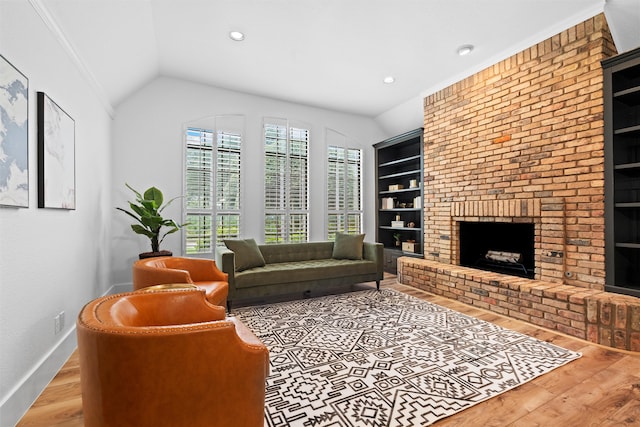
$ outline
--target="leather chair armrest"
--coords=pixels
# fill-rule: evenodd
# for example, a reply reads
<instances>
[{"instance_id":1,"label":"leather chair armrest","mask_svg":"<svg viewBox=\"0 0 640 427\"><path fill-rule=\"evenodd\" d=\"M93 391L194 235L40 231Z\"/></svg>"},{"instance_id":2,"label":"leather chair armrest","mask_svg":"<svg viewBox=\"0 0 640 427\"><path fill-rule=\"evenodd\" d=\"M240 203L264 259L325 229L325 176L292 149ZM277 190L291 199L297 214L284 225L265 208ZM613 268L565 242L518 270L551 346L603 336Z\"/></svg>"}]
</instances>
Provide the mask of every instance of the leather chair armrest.
<instances>
[{"instance_id":1,"label":"leather chair armrest","mask_svg":"<svg viewBox=\"0 0 640 427\"><path fill-rule=\"evenodd\" d=\"M244 325L241 321L234 317L228 317L226 320L235 324L237 336L241 339L241 344L245 349L247 351L252 353L264 355L266 375L269 375L269 360L267 347L257 338L253 332Z\"/></svg>"},{"instance_id":2,"label":"leather chair armrest","mask_svg":"<svg viewBox=\"0 0 640 427\"><path fill-rule=\"evenodd\" d=\"M228 276L219 269L216 264L216 261L209 259L190 258L185 266L194 282L207 281L227 281Z\"/></svg>"},{"instance_id":3,"label":"leather chair armrest","mask_svg":"<svg viewBox=\"0 0 640 427\"><path fill-rule=\"evenodd\" d=\"M193 283L193 282L188 271L175 269L153 267L142 265L136 265L133 269L133 289L136 290L149 286L158 284L177 283Z\"/></svg>"}]
</instances>

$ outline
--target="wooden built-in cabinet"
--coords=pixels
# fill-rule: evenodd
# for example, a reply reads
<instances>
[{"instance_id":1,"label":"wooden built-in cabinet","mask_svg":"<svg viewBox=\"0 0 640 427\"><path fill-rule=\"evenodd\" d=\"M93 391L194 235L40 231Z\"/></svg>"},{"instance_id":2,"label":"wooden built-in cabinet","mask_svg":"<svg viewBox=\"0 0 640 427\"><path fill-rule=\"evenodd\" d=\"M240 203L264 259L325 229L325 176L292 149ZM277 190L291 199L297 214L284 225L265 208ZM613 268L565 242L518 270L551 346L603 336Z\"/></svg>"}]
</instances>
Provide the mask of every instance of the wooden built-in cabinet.
<instances>
[{"instance_id":1,"label":"wooden built-in cabinet","mask_svg":"<svg viewBox=\"0 0 640 427\"><path fill-rule=\"evenodd\" d=\"M420 128L375 144L376 186L377 207L376 222L376 241L384 244L384 267L385 271L395 274L397 270L397 258L404 255L422 257L423 253L423 216L424 212L423 195L424 177L423 170L423 129ZM399 237L400 245L396 244L395 236Z\"/></svg>"},{"instance_id":2,"label":"wooden built-in cabinet","mask_svg":"<svg viewBox=\"0 0 640 427\"><path fill-rule=\"evenodd\" d=\"M605 289L609 291L640 296L640 48L608 59L602 62L604 74L605 177L605 250L606 274Z\"/></svg>"}]
</instances>

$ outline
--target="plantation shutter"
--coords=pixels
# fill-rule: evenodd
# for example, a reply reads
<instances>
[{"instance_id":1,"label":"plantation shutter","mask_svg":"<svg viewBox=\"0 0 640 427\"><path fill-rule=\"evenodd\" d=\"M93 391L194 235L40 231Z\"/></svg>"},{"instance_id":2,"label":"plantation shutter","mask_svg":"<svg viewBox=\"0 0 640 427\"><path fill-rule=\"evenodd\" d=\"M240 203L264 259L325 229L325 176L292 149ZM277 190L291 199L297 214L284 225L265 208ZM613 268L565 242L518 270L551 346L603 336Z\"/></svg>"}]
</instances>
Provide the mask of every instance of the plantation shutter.
<instances>
[{"instance_id":1,"label":"plantation shutter","mask_svg":"<svg viewBox=\"0 0 640 427\"><path fill-rule=\"evenodd\" d=\"M185 228L185 250L187 254L212 253L213 214L212 216L213 200L213 149L214 133L209 130L193 128L188 128L186 132L185 199L185 207L186 211L185 220L187 224Z\"/></svg>"},{"instance_id":2,"label":"plantation shutter","mask_svg":"<svg viewBox=\"0 0 640 427\"><path fill-rule=\"evenodd\" d=\"M345 146L349 143L346 137L338 132L328 129L326 134L328 146L327 151L327 238L333 241L336 232L351 233L362 233L362 153L361 149L346 148Z\"/></svg>"},{"instance_id":3,"label":"plantation shutter","mask_svg":"<svg viewBox=\"0 0 640 427\"><path fill-rule=\"evenodd\" d=\"M294 242L308 241L309 199L308 187L309 167L309 130L299 126L291 126L288 121L280 119L265 119L264 129L265 171L265 243Z\"/></svg>"},{"instance_id":4,"label":"plantation shutter","mask_svg":"<svg viewBox=\"0 0 640 427\"><path fill-rule=\"evenodd\" d=\"M216 179L216 240L218 247L224 244L223 239L239 238L240 234L240 196L241 178L240 174L241 168L241 135L232 133L223 132L219 132L218 137Z\"/></svg>"},{"instance_id":5,"label":"plantation shutter","mask_svg":"<svg viewBox=\"0 0 640 427\"><path fill-rule=\"evenodd\" d=\"M185 201L185 222L187 223L185 237L185 253L190 255L205 254L213 254L216 245L222 245L225 238L239 238L241 227L241 163L242 133L244 125L244 116L215 116L214 130L192 127L186 130Z\"/></svg>"}]
</instances>

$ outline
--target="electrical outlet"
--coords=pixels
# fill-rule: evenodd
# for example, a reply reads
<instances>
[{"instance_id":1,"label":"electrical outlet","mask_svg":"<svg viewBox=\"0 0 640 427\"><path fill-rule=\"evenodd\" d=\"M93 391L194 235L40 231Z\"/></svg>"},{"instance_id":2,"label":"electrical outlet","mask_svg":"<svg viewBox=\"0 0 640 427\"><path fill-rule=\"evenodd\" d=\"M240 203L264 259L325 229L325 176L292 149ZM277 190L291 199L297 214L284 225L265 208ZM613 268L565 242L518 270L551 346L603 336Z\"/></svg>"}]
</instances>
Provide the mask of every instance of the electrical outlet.
<instances>
[{"instance_id":1,"label":"electrical outlet","mask_svg":"<svg viewBox=\"0 0 640 427\"><path fill-rule=\"evenodd\" d=\"M59 314L54 317L54 334L58 334L59 333L64 329L65 317L65 312L61 311Z\"/></svg>"}]
</instances>

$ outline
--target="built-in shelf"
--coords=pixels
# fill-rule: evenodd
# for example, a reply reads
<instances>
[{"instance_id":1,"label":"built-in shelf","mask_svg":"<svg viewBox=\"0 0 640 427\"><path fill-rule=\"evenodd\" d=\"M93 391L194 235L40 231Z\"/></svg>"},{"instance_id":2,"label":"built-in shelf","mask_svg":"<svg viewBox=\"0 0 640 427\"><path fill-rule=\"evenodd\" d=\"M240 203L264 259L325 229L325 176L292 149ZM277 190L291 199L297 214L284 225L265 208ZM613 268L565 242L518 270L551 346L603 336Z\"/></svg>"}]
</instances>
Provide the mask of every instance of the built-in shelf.
<instances>
[{"instance_id":1,"label":"built-in shelf","mask_svg":"<svg viewBox=\"0 0 640 427\"><path fill-rule=\"evenodd\" d=\"M640 169L640 162L633 162L635 163L619 164L614 166L614 169L617 170L639 169Z\"/></svg>"},{"instance_id":2,"label":"built-in shelf","mask_svg":"<svg viewBox=\"0 0 640 427\"><path fill-rule=\"evenodd\" d=\"M628 202L624 203L615 203L615 207L618 208L640 208L640 202Z\"/></svg>"},{"instance_id":3,"label":"built-in shelf","mask_svg":"<svg viewBox=\"0 0 640 427\"><path fill-rule=\"evenodd\" d=\"M379 176L378 179L380 180L392 178L404 177L413 175L415 176L419 176L421 172L420 170L410 170L408 171L399 172L391 174Z\"/></svg>"},{"instance_id":4,"label":"built-in shelf","mask_svg":"<svg viewBox=\"0 0 640 427\"><path fill-rule=\"evenodd\" d=\"M421 155L415 155L417 156L412 156L400 159L395 160L380 164L377 166L380 168L388 166L392 166L399 165L403 163L411 162L415 162L417 160L422 160L422 159Z\"/></svg>"},{"instance_id":5,"label":"built-in shelf","mask_svg":"<svg viewBox=\"0 0 640 427\"><path fill-rule=\"evenodd\" d=\"M640 249L640 243L615 243L615 246L621 248L636 249Z\"/></svg>"},{"instance_id":6,"label":"built-in shelf","mask_svg":"<svg viewBox=\"0 0 640 427\"><path fill-rule=\"evenodd\" d=\"M422 257L423 245L423 210L422 206L423 188L423 129L416 130L375 144L376 195L378 204L376 212L376 241L384 244L384 270L396 274L398 256L405 256ZM401 242L412 241L418 249L414 252L403 252L396 244L396 235L400 235ZM394 227L389 224L396 220L401 220L406 224L413 223L416 227ZM389 190L389 186L398 185L404 187L397 190ZM382 201L392 197L394 208L389 208L389 200ZM420 201L420 206L414 206L417 197ZM418 183L417 188L412 186ZM408 205L413 207L400 207Z\"/></svg>"},{"instance_id":7,"label":"built-in shelf","mask_svg":"<svg viewBox=\"0 0 640 427\"><path fill-rule=\"evenodd\" d=\"M422 229L417 227L401 227L383 226L379 226L380 229L391 230L395 230L414 231L422 231Z\"/></svg>"},{"instance_id":8,"label":"built-in shelf","mask_svg":"<svg viewBox=\"0 0 640 427\"><path fill-rule=\"evenodd\" d=\"M640 47L602 62L604 77L603 91L604 95L605 165L605 259L606 267L605 290L639 296L640 282Z\"/></svg>"},{"instance_id":9,"label":"built-in shelf","mask_svg":"<svg viewBox=\"0 0 640 427\"><path fill-rule=\"evenodd\" d=\"M633 125L635 126L630 126L614 130L614 135L620 135L634 133L640 133L640 125Z\"/></svg>"},{"instance_id":10,"label":"built-in shelf","mask_svg":"<svg viewBox=\"0 0 640 427\"><path fill-rule=\"evenodd\" d=\"M379 194L382 195L411 192L421 192L421 187L417 187L413 188L407 188L395 190L385 190L379 191Z\"/></svg>"}]
</instances>

